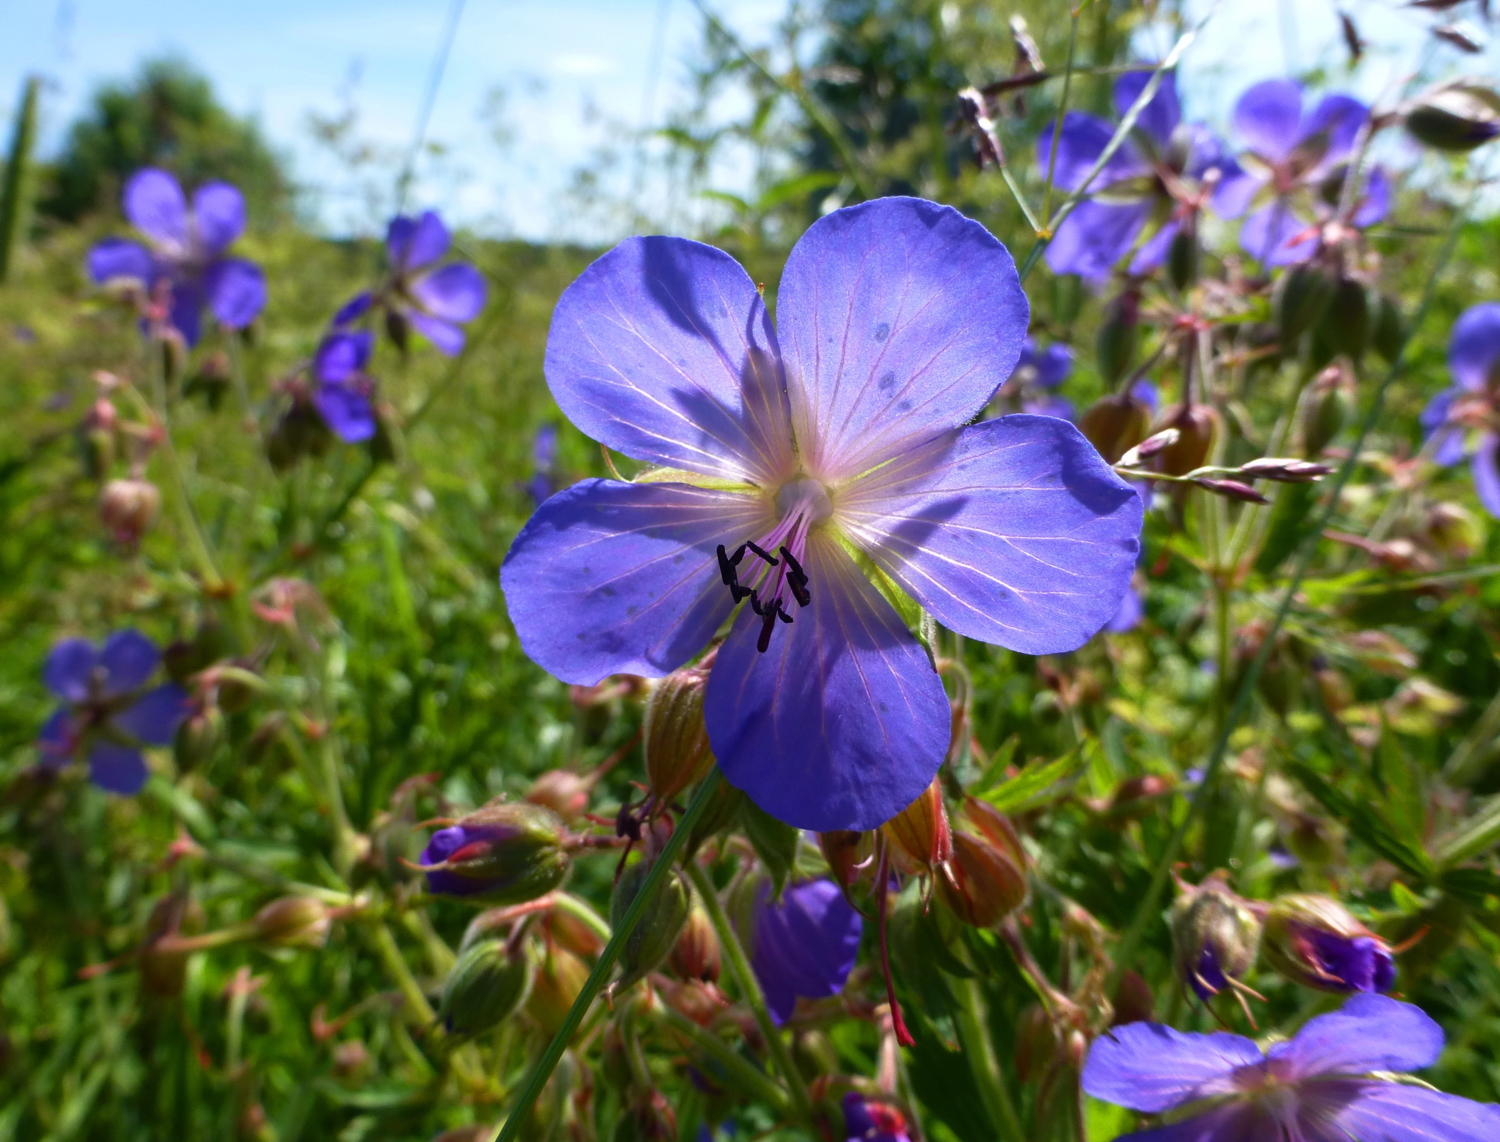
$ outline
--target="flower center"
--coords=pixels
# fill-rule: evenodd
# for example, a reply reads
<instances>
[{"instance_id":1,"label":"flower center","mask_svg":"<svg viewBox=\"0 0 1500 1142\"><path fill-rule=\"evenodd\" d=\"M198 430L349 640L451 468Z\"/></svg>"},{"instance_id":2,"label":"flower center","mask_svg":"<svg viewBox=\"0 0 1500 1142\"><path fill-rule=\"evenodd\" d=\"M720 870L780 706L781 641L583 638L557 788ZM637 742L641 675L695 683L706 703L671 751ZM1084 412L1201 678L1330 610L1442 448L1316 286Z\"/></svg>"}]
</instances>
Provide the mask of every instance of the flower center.
<instances>
[{"instance_id":1,"label":"flower center","mask_svg":"<svg viewBox=\"0 0 1500 1142\"><path fill-rule=\"evenodd\" d=\"M779 521L769 532L759 538L744 540L731 554L723 543L716 549L722 580L737 604L747 597L754 612L762 618L762 626L756 649L765 653L778 620L789 624L794 620L786 602L789 595L801 608L810 604L809 579L801 564L810 530L828 520L834 511L825 486L810 478L799 478L786 483L775 495Z\"/></svg>"}]
</instances>

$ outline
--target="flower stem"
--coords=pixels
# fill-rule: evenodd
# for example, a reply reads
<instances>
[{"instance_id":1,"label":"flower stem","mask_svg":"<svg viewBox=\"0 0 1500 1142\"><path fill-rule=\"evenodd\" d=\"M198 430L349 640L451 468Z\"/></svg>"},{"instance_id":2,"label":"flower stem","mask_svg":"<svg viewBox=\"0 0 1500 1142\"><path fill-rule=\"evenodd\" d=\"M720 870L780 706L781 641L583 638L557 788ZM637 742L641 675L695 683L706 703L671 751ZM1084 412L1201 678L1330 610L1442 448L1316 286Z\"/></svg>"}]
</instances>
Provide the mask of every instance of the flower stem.
<instances>
[{"instance_id":1,"label":"flower stem","mask_svg":"<svg viewBox=\"0 0 1500 1142\"><path fill-rule=\"evenodd\" d=\"M1007 1142L1027 1142L1014 1104L1001 1078L999 1064L992 1042L984 1027L983 1001L976 978L953 981L958 1001L955 1023L956 1029L981 1099L994 1125Z\"/></svg>"},{"instance_id":2,"label":"flower stem","mask_svg":"<svg viewBox=\"0 0 1500 1142\"><path fill-rule=\"evenodd\" d=\"M1340 495L1356 469L1366 439L1379 421L1389 390L1405 369L1408 347L1431 310L1437 287L1479 193L1477 188L1456 214L1424 288L1422 298L1398 353L1393 359L1362 420L1352 448L1332 480L1332 484L1316 522L1303 541L1273 617L1254 659L1243 675L1228 714L1219 729L1201 779L1187 810L1157 861L1151 881L1118 948L1106 992L1112 995L1125 971L1129 969L1151 923L1158 918L1160 900L1188 832L1212 792L1233 732L1247 712L1258 680L1322 538L1339 505ZM1496 816L1496 835L1500 837L1500 813Z\"/></svg>"},{"instance_id":3,"label":"flower stem","mask_svg":"<svg viewBox=\"0 0 1500 1142\"><path fill-rule=\"evenodd\" d=\"M788 1107L788 1096L784 1089L721 1039L664 1003L657 1008L657 1017L680 1036L711 1057L722 1067L730 1082L738 1086L741 1092L752 1096L767 1104L778 1115L786 1114Z\"/></svg>"},{"instance_id":4,"label":"flower stem","mask_svg":"<svg viewBox=\"0 0 1500 1142\"><path fill-rule=\"evenodd\" d=\"M527 1077L520 1095L494 1142L514 1142L539 1096L597 995L611 975L624 943L652 903L694 826L703 813L722 779L716 767L701 783L690 804L657 858L645 882L601 953L583 987L558 1031Z\"/></svg>"},{"instance_id":5,"label":"flower stem","mask_svg":"<svg viewBox=\"0 0 1500 1142\"><path fill-rule=\"evenodd\" d=\"M796 1116L804 1122L811 1122L811 1101L805 1082L793 1063L779 1030L771 1020L762 990L737 935L728 921L713 885L704 870L690 861L686 870L700 898L718 937L723 954L742 996L750 1007L776 1066L788 1088Z\"/></svg>"}]
</instances>

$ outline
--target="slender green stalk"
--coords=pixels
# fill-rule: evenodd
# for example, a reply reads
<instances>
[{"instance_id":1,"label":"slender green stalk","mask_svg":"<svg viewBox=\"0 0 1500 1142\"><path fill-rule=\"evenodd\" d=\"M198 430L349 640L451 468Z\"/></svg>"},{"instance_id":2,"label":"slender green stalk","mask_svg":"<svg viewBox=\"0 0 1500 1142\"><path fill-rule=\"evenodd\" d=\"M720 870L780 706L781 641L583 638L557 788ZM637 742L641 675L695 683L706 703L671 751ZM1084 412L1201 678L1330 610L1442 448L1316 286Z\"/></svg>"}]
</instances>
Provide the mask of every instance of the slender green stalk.
<instances>
[{"instance_id":1,"label":"slender green stalk","mask_svg":"<svg viewBox=\"0 0 1500 1142\"><path fill-rule=\"evenodd\" d=\"M1388 391L1404 370L1409 344L1431 309L1436 289L1478 195L1477 189L1464 207L1455 216L1423 292L1422 298L1408 333L1373 398L1360 426L1353 446L1334 478L1317 522L1303 542L1279 604L1256 655L1242 678L1228 715L1218 733L1189 806L1158 861L1150 883L1117 950L1107 989L1112 994L1125 970L1129 969L1150 924L1156 917L1161 897L1190 827L1206 803L1227 752L1230 736L1248 711L1256 683L1270 655L1275 639L1287 616L1321 540L1322 534L1337 510L1340 496L1358 464L1366 440L1380 418ZM1496 836L1500 838L1500 813L1496 813Z\"/></svg>"},{"instance_id":2,"label":"slender green stalk","mask_svg":"<svg viewBox=\"0 0 1500 1142\"><path fill-rule=\"evenodd\" d=\"M657 858L645 882L601 953L583 987L560 1028L527 1077L520 1095L494 1142L513 1142L523 1127L534 1105L597 995L611 975L624 943L653 902L694 826L706 808L722 777L716 767L701 783L691 803Z\"/></svg>"},{"instance_id":3,"label":"slender green stalk","mask_svg":"<svg viewBox=\"0 0 1500 1142\"><path fill-rule=\"evenodd\" d=\"M778 1115L785 1114L789 1105L787 1093L784 1089L721 1039L665 1004L660 1004L656 1012L657 1017L679 1035L686 1039L705 1054L710 1056L723 1068L729 1082L745 1093L766 1104Z\"/></svg>"},{"instance_id":4,"label":"slender green stalk","mask_svg":"<svg viewBox=\"0 0 1500 1142\"><path fill-rule=\"evenodd\" d=\"M811 1122L811 1099L804 1080L792 1061L788 1050L779 1030L771 1020L762 990L737 935L724 912L713 885L705 871L695 864L689 863L686 871L695 888L719 939L722 954L728 965L742 996L750 1007L777 1068L788 1087L795 1114L804 1122Z\"/></svg>"},{"instance_id":5,"label":"slender green stalk","mask_svg":"<svg viewBox=\"0 0 1500 1142\"><path fill-rule=\"evenodd\" d=\"M1052 146L1050 151L1044 185L1041 212L1043 217L1051 217L1051 197L1054 184L1058 142L1069 101L1076 51L1078 25L1082 5L1070 12L1070 33L1063 87L1053 127Z\"/></svg>"},{"instance_id":6,"label":"slender green stalk","mask_svg":"<svg viewBox=\"0 0 1500 1142\"><path fill-rule=\"evenodd\" d=\"M955 1025L962 1048L982 1100L994 1126L1008 1142L1027 1142L1017 1111L1001 1076L999 1061L984 1025L983 1000L976 978L952 981L958 1002Z\"/></svg>"},{"instance_id":7,"label":"slender green stalk","mask_svg":"<svg viewBox=\"0 0 1500 1142\"><path fill-rule=\"evenodd\" d=\"M1483 711L1470 732L1455 749L1443 767L1443 777L1448 783L1462 785L1473 777L1475 766L1485 758L1487 749L1500 731L1500 692L1497 693Z\"/></svg>"}]
</instances>

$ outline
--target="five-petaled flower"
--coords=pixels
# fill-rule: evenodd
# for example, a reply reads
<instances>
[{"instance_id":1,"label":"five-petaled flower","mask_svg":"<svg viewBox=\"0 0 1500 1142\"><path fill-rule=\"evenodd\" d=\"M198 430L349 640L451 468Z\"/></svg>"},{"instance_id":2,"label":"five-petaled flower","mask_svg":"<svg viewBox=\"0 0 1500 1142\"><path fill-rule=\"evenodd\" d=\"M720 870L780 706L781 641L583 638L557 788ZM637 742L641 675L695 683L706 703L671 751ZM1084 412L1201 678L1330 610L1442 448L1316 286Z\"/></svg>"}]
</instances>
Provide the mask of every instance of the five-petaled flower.
<instances>
[{"instance_id":1,"label":"five-petaled flower","mask_svg":"<svg viewBox=\"0 0 1500 1142\"><path fill-rule=\"evenodd\" d=\"M1500 303L1488 302L1472 306L1459 317L1449 338L1449 365L1455 384L1432 399L1420 416L1434 463L1446 465L1456 464L1468 453L1475 490L1480 502L1491 515L1500 518Z\"/></svg>"},{"instance_id":2,"label":"five-petaled flower","mask_svg":"<svg viewBox=\"0 0 1500 1142\"><path fill-rule=\"evenodd\" d=\"M752 968L765 994L770 1015L780 1025L792 1016L798 997L817 999L835 995L842 989L855 963L863 928L861 917L833 882L825 878L789 885L778 902L770 899L770 883L762 883L757 893L751 931L747 934Z\"/></svg>"},{"instance_id":3,"label":"five-petaled flower","mask_svg":"<svg viewBox=\"0 0 1500 1142\"><path fill-rule=\"evenodd\" d=\"M374 335L368 329L348 332L332 332L325 337L314 358L312 367L315 383L311 399L330 430L346 443L358 443L374 437L377 427L376 413L371 398L375 384L366 371L373 351Z\"/></svg>"},{"instance_id":4,"label":"five-petaled flower","mask_svg":"<svg viewBox=\"0 0 1500 1142\"><path fill-rule=\"evenodd\" d=\"M1302 85L1290 80L1269 80L1250 87L1238 99L1231 119L1234 132L1245 145L1234 176L1226 178L1214 197L1214 209L1226 218L1237 217L1258 202L1241 227L1241 248L1267 265L1283 265L1308 260L1320 249L1320 224L1333 218L1360 134L1369 116L1369 108L1355 97L1329 93L1304 114ZM1353 228L1365 228L1383 219L1390 208L1391 184L1383 168L1372 166L1346 220Z\"/></svg>"},{"instance_id":5,"label":"five-petaled flower","mask_svg":"<svg viewBox=\"0 0 1500 1142\"><path fill-rule=\"evenodd\" d=\"M510 614L527 654L566 682L589 685L614 672L661 677L699 652L740 606L708 681L704 711L710 742L724 775L769 813L800 828L870 829L900 812L930 783L950 744L950 706L928 653L895 607L912 599L950 630L1032 655L1077 648L1114 615L1132 572L1142 517L1139 499L1070 423L1020 414L968 425L1010 374L1024 342L1029 310L1009 252L981 226L950 208L911 198L884 198L834 212L813 225L790 253L780 285L774 331L757 287L729 255L693 241L660 237L630 239L594 263L560 298L550 333L545 367L553 396L575 425L608 447L661 468L634 482L590 478L548 499L515 539L501 574Z\"/></svg>"},{"instance_id":6,"label":"five-petaled flower","mask_svg":"<svg viewBox=\"0 0 1500 1142\"><path fill-rule=\"evenodd\" d=\"M441 352L452 357L462 350L466 337L460 326L473 320L483 310L488 290L483 275L474 267L462 261L436 265L448 251L452 238L436 212L428 211L417 218L398 216L389 222L386 245L389 275L377 289L358 294L339 309L333 320L334 330L346 330L375 312L383 312L400 348L404 348L405 329L409 326L428 339Z\"/></svg>"},{"instance_id":7,"label":"five-petaled flower","mask_svg":"<svg viewBox=\"0 0 1500 1142\"><path fill-rule=\"evenodd\" d=\"M138 793L149 775L140 746L168 746L190 711L188 692L170 681L149 690L144 689L162 659L158 648L140 632L128 628L111 635L100 648L81 638L64 639L54 646L43 668L43 682L65 703L47 720L37 739L44 767L58 768L81 755L88 757L91 781L107 791L128 795Z\"/></svg>"},{"instance_id":8,"label":"five-petaled flower","mask_svg":"<svg viewBox=\"0 0 1500 1142\"><path fill-rule=\"evenodd\" d=\"M1173 73L1167 71L1137 119L1133 131L1089 183L1088 194L1062 223L1046 252L1047 263L1056 273L1075 273L1092 280L1106 276L1126 254L1134 250L1128 269L1134 275L1148 274L1165 263L1174 239L1187 228L1221 182L1237 178L1240 172L1211 131L1201 125L1183 123ZM1051 126L1038 138L1038 166L1044 175L1051 166L1056 185L1066 191L1078 190L1111 141L1116 125L1096 116L1076 111L1064 115L1054 161ZM1139 70L1118 76L1113 89L1115 112L1123 118L1143 92L1153 73ZM1137 247L1138 238L1149 229L1149 236Z\"/></svg>"},{"instance_id":9,"label":"five-petaled flower","mask_svg":"<svg viewBox=\"0 0 1500 1142\"><path fill-rule=\"evenodd\" d=\"M1112 1029L1094 1043L1082 1072L1082 1088L1091 1096L1145 1113L1165 1115L1167 1124L1126 1136L1134 1142L1447 1142L1500 1138L1500 1106L1468 1100L1395 1079L1392 1075L1432 1066L1441 1052L1445 1036L1436 1023L1416 1007L1374 994L1349 999L1341 1011L1312 1018L1291 1040L1276 1043L1263 1052L1252 1040L1229 1033L1191 1034L1153 1023L1133 1023Z\"/></svg>"},{"instance_id":10,"label":"five-petaled flower","mask_svg":"<svg viewBox=\"0 0 1500 1142\"><path fill-rule=\"evenodd\" d=\"M224 182L206 182L195 191L191 209L176 178L164 171L148 167L131 176L123 191L123 207L126 218L147 237L150 248L128 239L108 238L94 246L87 258L91 279L99 284L121 279L139 282L150 294L164 286L170 288L170 322L189 347L198 342L202 310L206 304L220 324L234 330L250 325L266 304L266 285L261 269L249 261L224 255L245 228L245 206L240 190Z\"/></svg>"}]
</instances>

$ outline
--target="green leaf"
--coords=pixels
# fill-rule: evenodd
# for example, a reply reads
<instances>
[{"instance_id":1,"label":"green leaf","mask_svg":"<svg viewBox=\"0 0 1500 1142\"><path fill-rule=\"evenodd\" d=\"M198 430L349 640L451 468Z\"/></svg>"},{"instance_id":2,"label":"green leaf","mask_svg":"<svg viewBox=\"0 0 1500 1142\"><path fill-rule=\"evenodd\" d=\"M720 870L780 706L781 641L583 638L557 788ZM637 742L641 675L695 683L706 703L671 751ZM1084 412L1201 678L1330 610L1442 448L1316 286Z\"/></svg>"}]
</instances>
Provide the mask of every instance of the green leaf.
<instances>
[{"instance_id":1,"label":"green leaf","mask_svg":"<svg viewBox=\"0 0 1500 1142\"><path fill-rule=\"evenodd\" d=\"M1020 734L1013 734L995 751L983 772L969 787L967 792L976 796L982 795L996 786L1004 777L1005 773L1016 753L1020 743Z\"/></svg>"},{"instance_id":2,"label":"green leaf","mask_svg":"<svg viewBox=\"0 0 1500 1142\"><path fill-rule=\"evenodd\" d=\"M779 899L788 879L794 863L798 844L799 834L797 830L769 815L747 798L741 807L741 818L748 838L772 879L775 898Z\"/></svg>"},{"instance_id":3,"label":"green leaf","mask_svg":"<svg viewBox=\"0 0 1500 1142\"><path fill-rule=\"evenodd\" d=\"M1086 759L1082 748L1076 748L1060 759L1043 764L1028 766L1019 775L982 794L981 798L1003 812L1025 812L1060 797L1083 770Z\"/></svg>"},{"instance_id":4,"label":"green leaf","mask_svg":"<svg viewBox=\"0 0 1500 1142\"><path fill-rule=\"evenodd\" d=\"M1300 545L1316 526L1316 520L1309 518L1316 502L1317 492L1315 484L1290 484L1280 489L1273 508L1266 541L1255 563L1255 571L1269 577Z\"/></svg>"}]
</instances>

